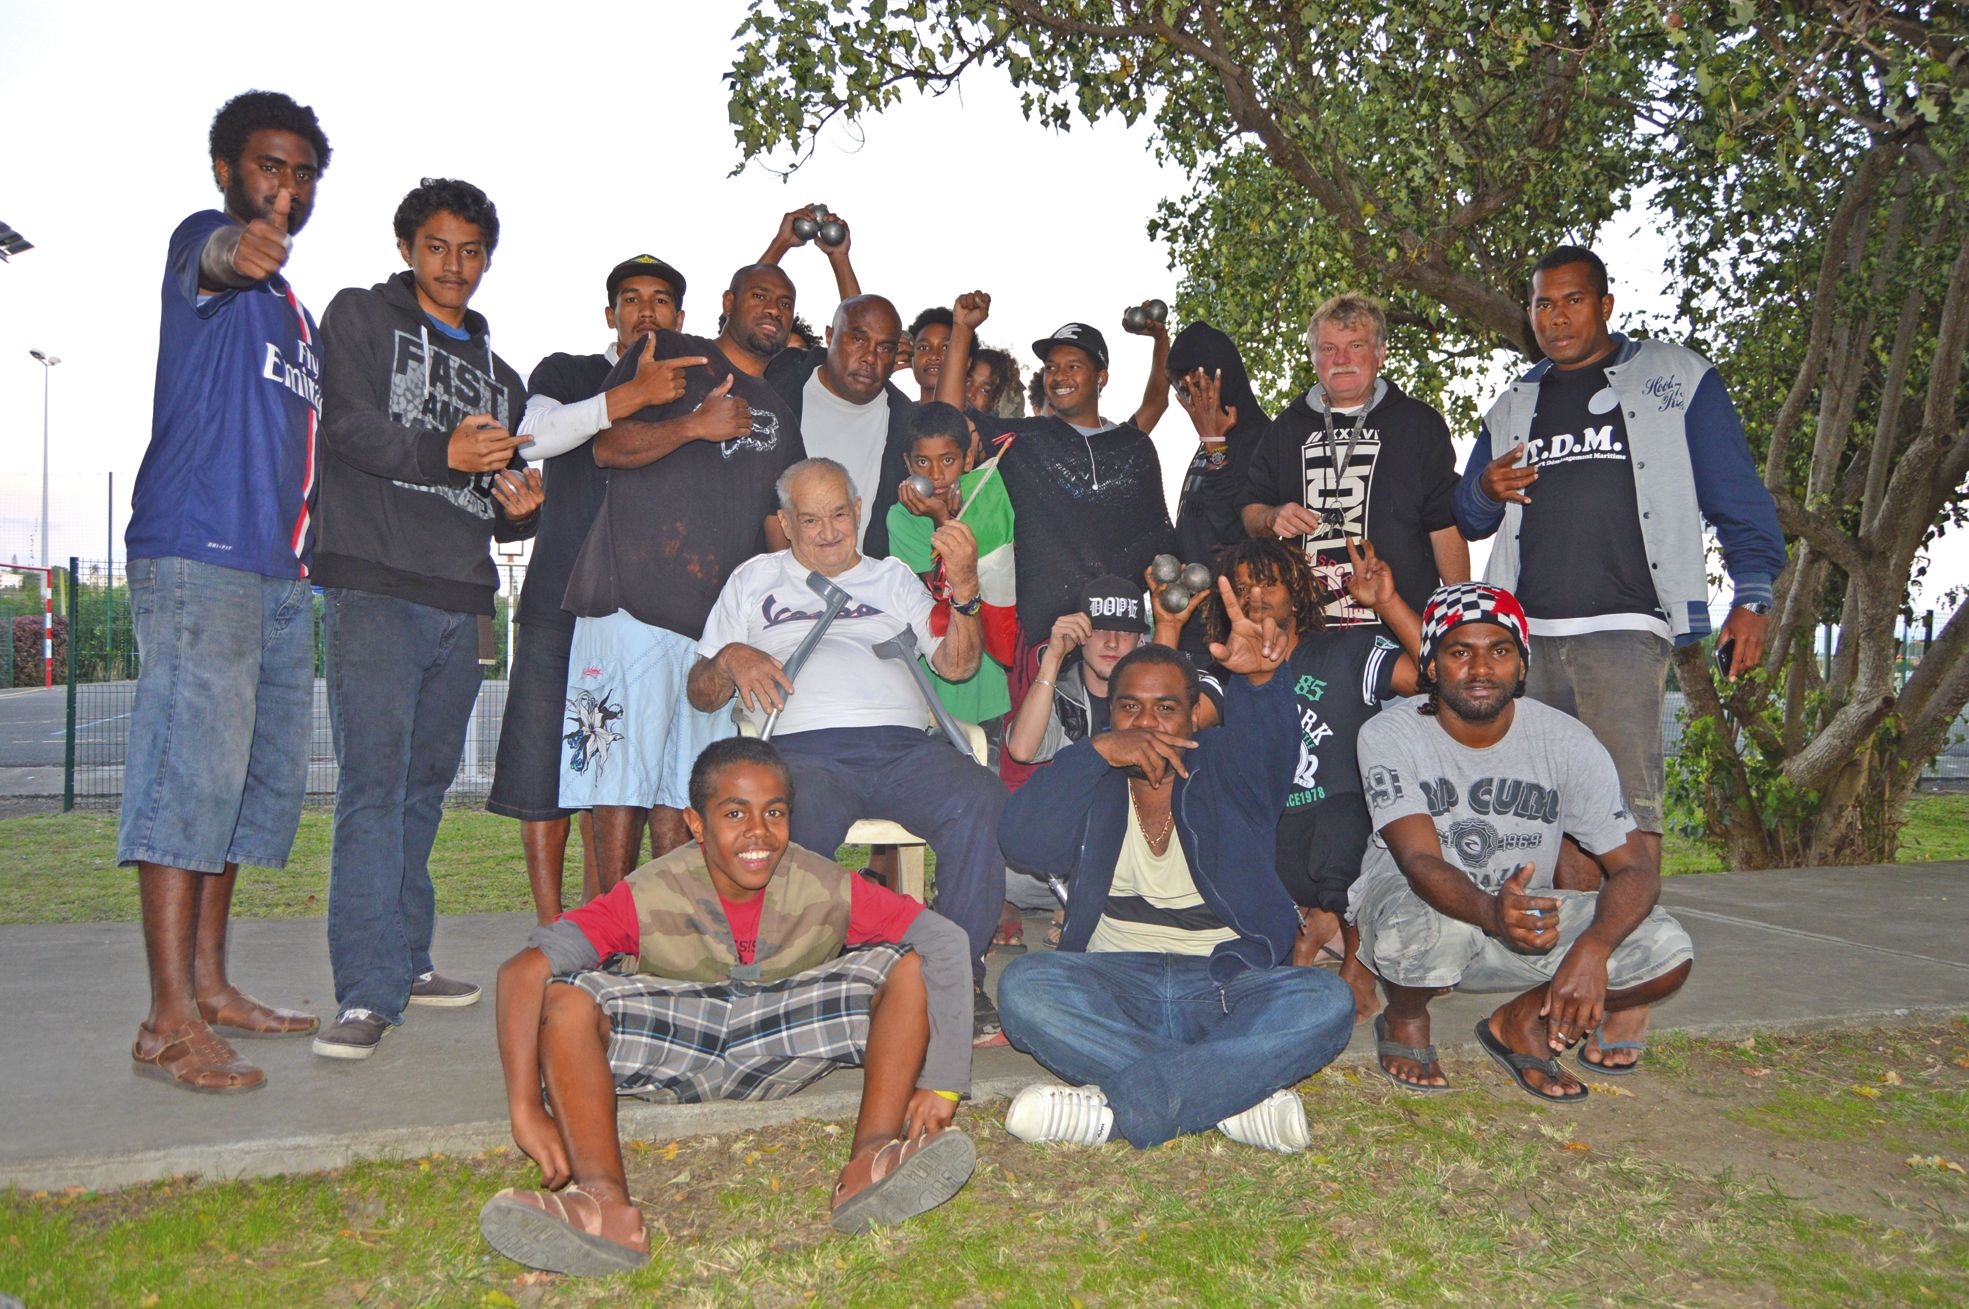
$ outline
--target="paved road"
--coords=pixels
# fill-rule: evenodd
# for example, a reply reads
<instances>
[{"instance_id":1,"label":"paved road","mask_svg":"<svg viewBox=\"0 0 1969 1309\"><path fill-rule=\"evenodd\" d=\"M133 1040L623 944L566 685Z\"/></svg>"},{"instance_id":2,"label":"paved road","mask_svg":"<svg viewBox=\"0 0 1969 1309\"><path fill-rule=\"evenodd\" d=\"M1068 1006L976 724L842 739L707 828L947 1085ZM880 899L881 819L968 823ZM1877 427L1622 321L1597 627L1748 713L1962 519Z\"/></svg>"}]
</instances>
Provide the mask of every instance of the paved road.
<instances>
[{"instance_id":1,"label":"paved road","mask_svg":"<svg viewBox=\"0 0 1969 1309\"><path fill-rule=\"evenodd\" d=\"M30 1057L1 1061L0 1187L120 1186L185 1172L224 1176L333 1168L357 1158L482 1150L509 1141L490 1001L462 1011L418 1009L365 1064L319 1059L304 1041L255 1041L245 1052L269 1070L268 1088L234 1100L191 1095L132 1076L128 1048L145 996L141 941L135 924L0 926L0 989L10 1000L0 1027ZM1658 1026L1716 1036L1969 1012L1969 862L1676 877L1663 889L1663 906L1680 917L1696 942L1697 966L1688 989L1658 1012ZM233 975L268 999L331 1015L333 1002L322 919L240 921L231 938ZM647 1140L744 1128L806 1116L845 1117L854 1113L860 1075L843 1072L790 1099L766 1104L622 1105L624 1132ZM528 915L441 917L434 952L445 972L484 982L526 937ZM1434 1006L1435 1042L1459 1055L1473 1051L1472 1026L1502 998L1457 994ZM973 1093L981 1100L1004 1096L1041 1074L1029 1058L1009 1048L978 1052ZM1345 1061L1371 1069L1373 1033L1363 1024ZM1496 1095L1514 1094L1487 1065L1469 1079ZM1645 1074L1628 1090L1647 1094Z\"/></svg>"}]
</instances>

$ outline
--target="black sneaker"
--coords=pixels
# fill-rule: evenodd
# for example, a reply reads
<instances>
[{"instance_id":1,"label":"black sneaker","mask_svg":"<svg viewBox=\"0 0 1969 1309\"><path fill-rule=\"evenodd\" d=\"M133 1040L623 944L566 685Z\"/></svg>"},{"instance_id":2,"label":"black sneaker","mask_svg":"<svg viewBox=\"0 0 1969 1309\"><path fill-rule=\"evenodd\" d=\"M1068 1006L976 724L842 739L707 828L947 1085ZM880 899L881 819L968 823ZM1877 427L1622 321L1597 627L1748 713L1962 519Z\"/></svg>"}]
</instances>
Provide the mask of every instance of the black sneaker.
<instances>
[{"instance_id":1,"label":"black sneaker","mask_svg":"<svg viewBox=\"0 0 1969 1309\"><path fill-rule=\"evenodd\" d=\"M314 1037L312 1045L314 1053L326 1057L358 1061L370 1057L391 1025L372 1011L362 1008L351 1008L341 1012L334 1023L323 1029Z\"/></svg>"},{"instance_id":2,"label":"black sneaker","mask_svg":"<svg viewBox=\"0 0 1969 1309\"><path fill-rule=\"evenodd\" d=\"M409 1004L439 1007L465 1007L478 1003L483 989L476 984L448 978L432 970L414 979L408 1000Z\"/></svg>"},{"instance_id":3,"label":"black sneaker","mask_svg":"<svg viewBox=\"0 0 1969 1309\"><path fill-rule=\"evenodd\" d=\"M980 984L974 983L973 1047L1005 1044L1000 1018L995 1006Z\"/></svg>"}]
</instances>

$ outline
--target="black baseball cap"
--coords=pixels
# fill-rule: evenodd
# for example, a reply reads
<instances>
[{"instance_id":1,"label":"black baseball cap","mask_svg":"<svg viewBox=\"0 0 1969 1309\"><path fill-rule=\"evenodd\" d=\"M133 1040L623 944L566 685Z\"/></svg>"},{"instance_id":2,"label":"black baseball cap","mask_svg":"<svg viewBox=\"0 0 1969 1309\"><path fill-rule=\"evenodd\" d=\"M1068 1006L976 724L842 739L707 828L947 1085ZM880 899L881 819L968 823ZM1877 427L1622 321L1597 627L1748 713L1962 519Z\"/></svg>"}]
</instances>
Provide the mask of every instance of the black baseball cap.
<instances>
[{"instance_id":1,"label":"black baseball cap","mask_svg":"<svg viewBox=\"0 0 1969 1309\"><path fill-rule=\"evenodd\" d=\"M1083 350L1094 360L1098 368L1104 370L1109 367L1109 355L1103 334L1091 325L1078 322L1070 322L1057 329L1051 336L1034 342L1033 348L1041 364L1045 364L1052 349L1061 345L1069 345Z\"/></svg>"},{"instance_id":2,"label":"black baseball cap","mask_svg":"<svg viewBox=\"0 0 1969 1309\"><path fill-rule=\"evenodd\" d=\"M1143 586L1110 574L1092 580L1082 587L1076 601L1077 611L1088 616L1094 629L1144 634L1149 628Z\"/></svg>"},{"instance_id":3,"label":"black baseball cap","mask_svg":"<svg viewBox=\"0 0 1969 1309\"><path fill-rule=\"evenodd\" d=\"M684 276L669 263L652 255L641 254L617 264L609 273L606 284L608 305L612 307L621 284L631 277L648 276L659 278L671 286L679 307L684 299L686 284Z\"/></svg>"}]
</instances>

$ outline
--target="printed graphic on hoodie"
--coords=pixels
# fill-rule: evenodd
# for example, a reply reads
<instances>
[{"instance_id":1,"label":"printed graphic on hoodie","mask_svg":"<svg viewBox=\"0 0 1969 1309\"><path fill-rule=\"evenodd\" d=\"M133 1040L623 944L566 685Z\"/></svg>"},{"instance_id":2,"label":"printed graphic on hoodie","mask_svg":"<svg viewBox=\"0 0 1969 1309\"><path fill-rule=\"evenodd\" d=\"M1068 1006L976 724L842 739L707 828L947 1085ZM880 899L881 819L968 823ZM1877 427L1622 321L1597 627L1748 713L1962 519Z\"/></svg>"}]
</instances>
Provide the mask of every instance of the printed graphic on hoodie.
<instances>
[{"instance_id":1,"label":"printed graphic on hoodie","mask_svg":"<svg viewBox=\"0 0 1969 1309\"><path fill-rule=\"evenodd\" d=\"M1329 620L1350 623L1378 623L1373 610L1355 603L1345 590L1352 571L1346 548L1347 538L1369 539L1368 505L1370 486L1382 446L1379 428L1355 428L1350 425L1327 432L1318 429L1301 447L1303 502L1321 514L1318 532L1299 538L1316 575L1327 590L1337 598L1324 609Z\"/></svg>"},{"instance_id":2,"label":"printed graphic on hoodie","mask_svg":"<svg viewBox=\"0 0 1969 1309\"><path fill-rule=\"evenodd\" d=\"M512 422L506 391L493 374L467 360L429 346L425 340L400 329L396 333L387 407L391 420L405 427L450 432L468 415L489 413L510 430ZM393 484L404 489L439 495L461 509L488 521L495 517L496 507L491 497L492 474L476 474L468 487L434 486L393 480Z\"/></svg>"}]
</instances>

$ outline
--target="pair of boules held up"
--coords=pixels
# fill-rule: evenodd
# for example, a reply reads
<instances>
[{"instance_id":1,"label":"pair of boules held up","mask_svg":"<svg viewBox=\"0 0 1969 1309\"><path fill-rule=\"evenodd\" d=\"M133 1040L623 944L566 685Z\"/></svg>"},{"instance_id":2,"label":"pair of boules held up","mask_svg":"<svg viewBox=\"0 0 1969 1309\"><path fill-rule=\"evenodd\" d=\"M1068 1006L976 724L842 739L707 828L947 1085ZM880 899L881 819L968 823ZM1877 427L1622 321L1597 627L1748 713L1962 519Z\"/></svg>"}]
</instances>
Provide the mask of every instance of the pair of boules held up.
<instances>
[{"instance_id":1,"label":"pair of boules held up","mask_svg":"<svg viewBox=\"0 0 1969 1309\"><path fill-rule=\"evenodd\" d=\"M1184 613L1196 595L1208 590L1213 575L1208 565L1196 562L1184 564L1171 554L1159 554L1152 561L1150 571L1153 581L1162 588L1157 597L1157 604L1170 614Z\"/></svg>"},{"instance_id":2,"label":"pair of boules held up","mask_svg":"<svg viewBox=\"0 0 1969 1309\"><path fill-rule=\"evenodd\" d=\"M1127 331L1138 334L1147 332L1149 323L1166 323L1169 308L1166 302L1160 299L1150 299L1141 304L1125 308L1123 315L1123 325Z\"/></svg>"},{"instance_id":3,"label":"pair of boules held up","mask_svg":"<svg viewBox=\"0 0 1969 1309\"><path fill-rule=\"evenodd\" d=\"M792 225L793 233L803 241L818 239L823 246L839 247L847 238L847 226L823 203L814 203L808 207L812 213L812 217L802 216L794 219Z\"/></svg>"}]
</instances>

